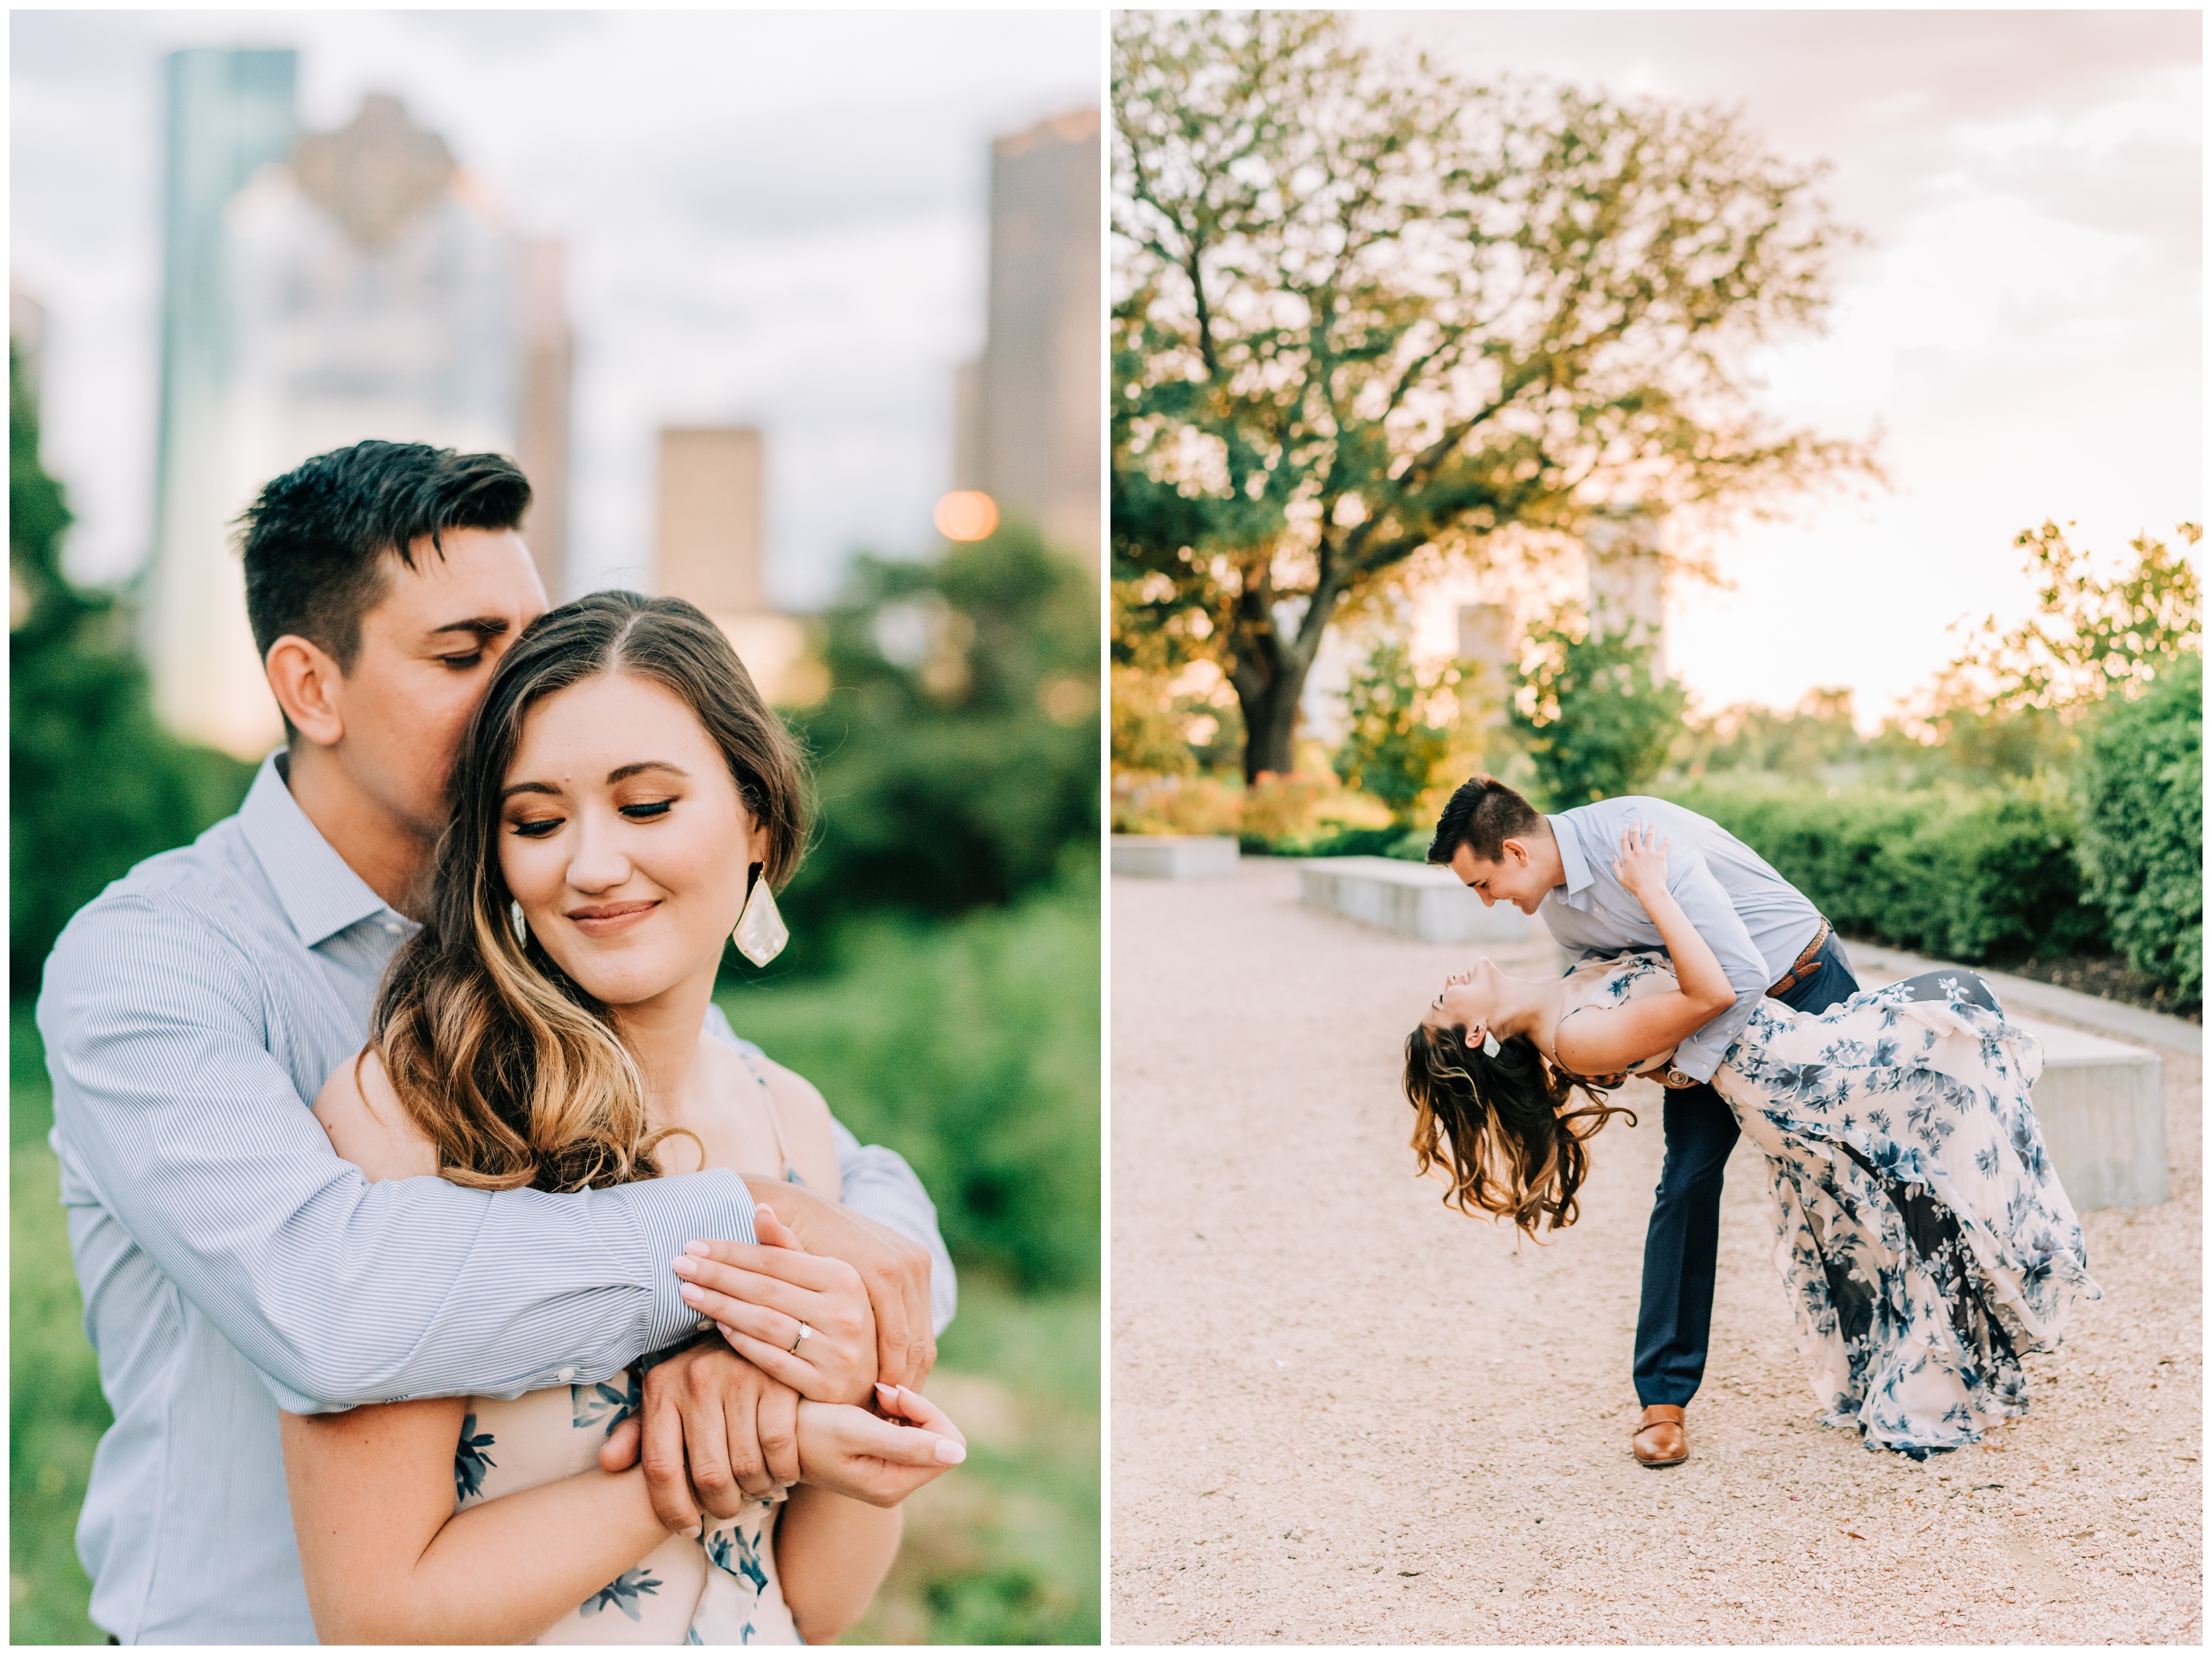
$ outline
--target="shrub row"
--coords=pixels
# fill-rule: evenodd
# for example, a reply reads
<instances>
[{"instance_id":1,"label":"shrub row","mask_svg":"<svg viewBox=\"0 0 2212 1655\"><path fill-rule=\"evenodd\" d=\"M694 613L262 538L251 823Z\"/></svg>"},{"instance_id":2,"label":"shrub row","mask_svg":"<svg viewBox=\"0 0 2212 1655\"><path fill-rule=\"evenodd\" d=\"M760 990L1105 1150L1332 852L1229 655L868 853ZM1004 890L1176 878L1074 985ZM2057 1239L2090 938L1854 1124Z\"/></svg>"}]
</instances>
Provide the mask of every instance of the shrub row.
<instances>
[{"instance_id":1,"label":"shrub row","mask_svg":"<svg viewBox=\"0 0 2212 1655\"><path fill-rule=\"evenodd\" d=\"M1728 828L1815 903L1844 934L1962 962L2094 952L2107 940L2106 916L2088 891L2075 852L2077 826L2074 809L2062 796L2029 791L1972 793L1790 790L1708 786L1670 792L1669 797Z\"/></svg>"},{"instance_id":2,"label":"shrub row","mask_svg":"<svg viewBox=\"0 0 2212 1655\"><path fill-rule=\"evenodd\" d=\"M2203 968L2203 664L2201 657L2185 657L2139 699L2113 704L2104 712L2083 744L2081 852L2090 891L2109 916L2112 940L2136 969L2172 984L2184 1006L2201 1003Z\"/></svg>"}]
</instances>

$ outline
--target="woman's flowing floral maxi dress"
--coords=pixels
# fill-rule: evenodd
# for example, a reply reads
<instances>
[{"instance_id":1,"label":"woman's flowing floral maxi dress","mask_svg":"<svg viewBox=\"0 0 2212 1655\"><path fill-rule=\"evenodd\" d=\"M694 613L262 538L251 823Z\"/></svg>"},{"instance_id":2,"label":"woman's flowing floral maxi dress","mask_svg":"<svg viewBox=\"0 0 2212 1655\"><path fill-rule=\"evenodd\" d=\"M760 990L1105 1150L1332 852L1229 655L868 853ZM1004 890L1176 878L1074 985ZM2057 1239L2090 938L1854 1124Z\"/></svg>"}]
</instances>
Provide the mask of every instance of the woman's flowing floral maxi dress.
<instances>
[{"instance_id":1,"label":"woman's flowing floral maxi dress","mask_svg":"<svg viewBox=\"0 0 2212 1655\"><path fill-rule=\"evenodd\" d=\"M1859 994L1817 1014L1763 1001L1711 1082L1768 1162L1776 1258L1794 1307L1800 1349L1828 1424L1860 1428L1868 1445L1919 1457L1978 1442L1984 1428L2027 1410L2023 1355L2057 1348L2075 1299L2097 1298L2077 1218L2051 1165L2029 1098L2043 1063L2040 1043L2007 1017L1986 983L1968 970L1936 972ZM1579 1004L1609 1004L1674 986L1665 955L1638 952L1594 970L1570 997Z\"/></svg>"}]
</instances>

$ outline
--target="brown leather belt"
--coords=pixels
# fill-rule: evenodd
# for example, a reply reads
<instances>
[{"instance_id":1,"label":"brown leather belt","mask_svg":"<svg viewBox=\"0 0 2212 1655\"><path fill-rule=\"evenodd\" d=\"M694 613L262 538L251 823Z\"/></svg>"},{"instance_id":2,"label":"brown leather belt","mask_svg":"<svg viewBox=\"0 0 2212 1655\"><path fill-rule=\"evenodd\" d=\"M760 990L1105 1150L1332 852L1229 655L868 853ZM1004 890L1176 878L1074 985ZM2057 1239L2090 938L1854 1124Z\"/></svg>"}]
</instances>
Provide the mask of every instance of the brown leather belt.
<instances>
[{"instance_id":1,"label":"brown leather belt","mask_svg":"<svg viewBox=\"0 0 2212 1655\"><path fill-rule=\"evenodd\" d=\"M1787 993L1809 975L1816 958L1832 933L1831 924L1823 916L1815 937L1793 964L1789 972L1765 991L1767 997L1778 997Z\"/></svg>"}]
</instances>

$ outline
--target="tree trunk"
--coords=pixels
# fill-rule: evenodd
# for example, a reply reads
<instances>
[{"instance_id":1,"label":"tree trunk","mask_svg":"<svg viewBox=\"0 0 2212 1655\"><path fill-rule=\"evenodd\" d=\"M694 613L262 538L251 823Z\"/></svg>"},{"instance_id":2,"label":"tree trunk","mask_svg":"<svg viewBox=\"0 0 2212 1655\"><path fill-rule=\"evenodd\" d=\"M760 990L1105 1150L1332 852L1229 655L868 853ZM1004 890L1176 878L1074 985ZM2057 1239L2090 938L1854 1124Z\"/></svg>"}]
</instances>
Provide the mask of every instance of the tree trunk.
<instances>
[{"instance_id":1,"label":"tree trunk","mask_svg":"<svg viewBox=\"0 0 2212 1655\"><path fill-rule=\"evenodd\" d=\"M1312 652L1294 647L1264 651L1273 659L1255 659L1249 654L1238 660L1231 678L1247 728L1243 769L1248 786L1263 773L1289 774L1295 769L1294 739L1303 687L1312 664Z\"/></svg>"}]
</instances>

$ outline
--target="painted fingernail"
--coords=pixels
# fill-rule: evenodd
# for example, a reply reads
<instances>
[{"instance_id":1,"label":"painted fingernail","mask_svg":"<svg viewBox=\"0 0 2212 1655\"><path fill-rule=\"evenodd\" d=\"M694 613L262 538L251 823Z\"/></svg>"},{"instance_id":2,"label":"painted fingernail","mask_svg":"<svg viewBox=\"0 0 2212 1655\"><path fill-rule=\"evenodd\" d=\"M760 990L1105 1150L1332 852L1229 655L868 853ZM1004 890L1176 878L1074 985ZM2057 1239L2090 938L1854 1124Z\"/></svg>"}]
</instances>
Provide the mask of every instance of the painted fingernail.
<instances>
[{"instance_id":1,"label":"painted fingernail","mask_svg":"<svg viewBox=\"0 0 2212 1655\"><path fill-rule=\"evenodd\" d=\"M694 1240L687 1244L685 1253L696 1256L706 1256L709 1255L710 1250L708 1244L701 1240Z\"/></svg>"},{"instance_id":2,"label":"painted fingernail","mask_svg":"<svg viewBox=\"0 0 2212 1655\"><path fill-rule=\"evenodd\" d=\"M695 1524L681 1531L683 1536L686 1538L696 1538L701 1535L702 1524Z\"/></svg>"},{"instance_id":3,"label":"painted fingernail","mask_svg":"<svg viewBox=\"0 0 2212 1655\"><path fill-rule=\"evenodd\" d=\"M887 1403L896 1401L898 1396L898 1387L878 1381L875 1384L875 1389L880 1399Z\"/></svg>"},{"instance_id":4,"label":"painted fingernail","mask_svg":"<svg viewBox=\"0 0 2212 1655\"><path fill-rule=\"evenodd\" d=\"M687 1303L698 1305L703 1299L703 1291L694 1284L687 1283L679 1289L681 1298Z\"/></svg>"},{"instance_id":5,"label":"painted fingernail","mask_svg":"<svg viewBox=\"0 0 2212 1655\"><path fill-rule=\"evenodd\" d=\"M671 1269L676 1273L685 1277L692 1275L698 1267L696 1261L689 1256L680 1255L672 1260Z\"/></svg>"},{"instance_id":6,"label":"painted fingernail","mask_svg":"<svg viewBox=\"0 0 2212 1655\"><path fill-rule=\"evenodd\" d=\"M935 1448L936 1457L940 1463L950 1465L962 1463L966 1457L967 1451L964 1445L949 1439L939 1439Z\"/></svg>"},{"instance_id":7,"label":"painted fingernail","mask_svg":"<svg viewBox=\"0 0 2212 1655\"><path fill-rule=\"evenodd\" d=\"M773 1219L776 1216L772 1208L763 1206L757 1206L757 1216Z\"/></svg>"},{"instance_id":8,"label":"painted fingernail","mask_svg":"<svg viewBox=\"0 0 2212 1655\"><path fill-rule=\"evenodd\" d=\"M726 1340L734 1341L738 1336L734 1329L727 1324L716 1322L715 1325Z\"/></svg>"}]
</instances>

